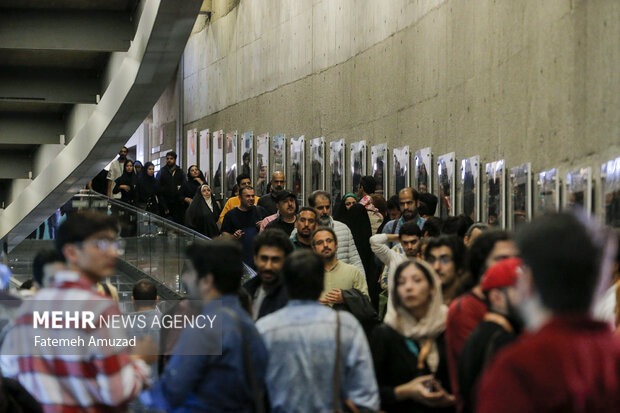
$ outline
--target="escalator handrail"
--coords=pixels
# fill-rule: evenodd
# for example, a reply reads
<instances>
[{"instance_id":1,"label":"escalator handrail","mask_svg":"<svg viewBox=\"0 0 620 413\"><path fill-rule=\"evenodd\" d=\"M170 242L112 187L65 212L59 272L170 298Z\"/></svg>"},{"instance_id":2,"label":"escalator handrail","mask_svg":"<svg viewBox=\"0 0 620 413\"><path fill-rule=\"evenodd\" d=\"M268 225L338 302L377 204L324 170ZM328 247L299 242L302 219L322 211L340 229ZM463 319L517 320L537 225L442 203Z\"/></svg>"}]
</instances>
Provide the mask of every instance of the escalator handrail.
<instances>
[{"instance_id":1,"label":"escalator handrail","mask_svg":"<svg viewBox=\"0 0 620 413\"><path fill-rule=\"evenodd\" d=\"M148 211L136 207L116 199L110 198L105 195L89 190L82 190L82 191L74 195L74 198L86 197L87 198L95 198L106 201L110 204L126 210L145 215L155 221L159 221L166 225L170 226L184 235L193 236L198 239L205 240L211 240L211 238L201 233L181 225L175 222ZM250 267L244 263L243 264L246 271L253 278L257 273Z\"/></svg>"},{"instance_id":2,"label":"escalator handrail","mask_svg":"<svg viewBox=\"0 0 620 413\"><path fill-rule=\"evenodd\" d=\"M156 221L160 221L163 223L172 227L185 235L191 235L204 240L211 240L211 238L192 229L179 224L173 221L156 214L136 207L114 198L110 198L102 194L89 190L74 195L74 197L78 197L97 198L106 201L110 204L126 210L145 215Z\"/></svg>"}]
</instances>

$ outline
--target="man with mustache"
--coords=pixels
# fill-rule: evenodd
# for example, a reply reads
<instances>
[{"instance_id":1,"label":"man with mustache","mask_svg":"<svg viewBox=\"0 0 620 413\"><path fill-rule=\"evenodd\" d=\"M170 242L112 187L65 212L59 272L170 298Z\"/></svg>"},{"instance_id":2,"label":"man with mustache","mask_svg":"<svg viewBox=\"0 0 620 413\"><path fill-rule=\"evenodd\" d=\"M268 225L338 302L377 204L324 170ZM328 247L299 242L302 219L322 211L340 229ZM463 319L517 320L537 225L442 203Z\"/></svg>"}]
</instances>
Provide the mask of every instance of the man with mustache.
<instances>
[{"instance_id":1,"label":"man with mustache","mask_svg":"<svg viewBox=\"0 0 620 413\"><path fill-rule=\"evenodd\" d=\"M342 262L337 258L338 240L335 231L329 227L319 227L312 235L312 245L313 251L323 259L325 271L324 289L319 300L321 303L332 306L335 304L341 304L344 302L342 292L343 290L356 289L368 297L368 289L365 277L355 266Z\"/></svg>"},{"instance_id":2,"label":"man with mustache","mask_svg":"<svg viewBox=\"0 0 620 413\"><path fill-rule=\"evenodd\" d=\"M277 218L270 222L264 229L273 229L275 228L283 230L289 237L295 227L297 204L297 200L296 196L292 191L282 190L277 193L277 205L278 207Z\"/></svg>"},{"instance_id":3,"label":"man with mustache","mask_svg":"<svg viewBox=\"0 0 620 413\"><path fill-rule=\"evenodd\" d=\"M264 195L259 198L257 205L258 205L264 208L268 211L269 215L275 214L277 211L278 198L277 197L278 192L285 189L285 175L281 170L273 172L270 184L270 193Z\"/></svg>"},{"instance_id":4,"label":"man with mustache","mask_svg":"<svg viewBox=\"0 0 620 413\"><path fill-rule=\"evenodd\" d=\"M475 412L475 399L477 384L482 373L491 361L494 355L503 347L513 342L521 332L523 326L523 322L516 307L519 301L516 284L523 262L518 258L506 258L491 266L485 273L481 282L482 290L489 304L489 308L483 319L469 336L464 344L459 362L459 390L463 406L462 412L466 413Z\"/></svg>"},{"instance_id":5,"label":"man with mustache","mask_svg":"<svg viewBox=\"0 0 620 413\"><path fill-rule=\"evenodd\" d=\"M252 314L254 321L285 306L289 300L285 289L282 284L281 273L286 257L293 251L293 246L285 233L278 229L267 229L258 235L254 240L254 261L256 268L257 275L253 278L246 282L243 286L252 298Z\"/></svg>"},{"instance_id":6,"label":"man with mustache","mask_svg":"<svg viewBox=\"0 0 620 413\"><path fill-rule=\"evenodd\" d=\"M325 226L333 229L337 237L339 246L337 253L337 258L345 263L353 265L365 276L364 268L352 236L350 229L343 223L334 219L330 216L331 212L331 198L330 194L324 191L318 190L312 193L308 198L308 204L318 212L318 226ZM296 228L292 233L294 236L297 232Z\"/></svg>"},{"instance_id":7,"label":"man with mustache","mask_svg":"<svg viewBox=\"0 0 620 413\"><path fill-rule=\"evenodd\" d=\"M398 234L401 226L408 221L415 220L415 221L421 230L426 220L418 215L419 194L414 188L406 187L399 191L398 198L400 211L401 215L399 219L392 220L385 225L383 229L383 234ZM392 244L388 244L391 249Z\"/></svg>"},{"instance_id":8,"label":"man with mustache","mask_svg":"<svg viewBox=\"0 0 620 413\"><path fill-rule=\"evenodd\" d=\"M110 167L107 176L107 196L110 198L121 199L121 192L113 194L113 190L116 185L115 181L123 174L124 168L124 164L127 158L128 152L128 148L124 145L119 152L118 158L114 160L110 163Z\"/></svg>"},{"instance_id":9,"label":"man with mustache","mask_svg":"<svg viewBox=\"0 0 620 413\"><path fill-rule=\"evenodd\" d=\"M294 246L295 250L304 249L311 249L311 235L316 230L317 226L318 213L313 207L302 207L297 215L295 226L296 232L291 235L290 239Z\"/></svg>"}]
</instances>

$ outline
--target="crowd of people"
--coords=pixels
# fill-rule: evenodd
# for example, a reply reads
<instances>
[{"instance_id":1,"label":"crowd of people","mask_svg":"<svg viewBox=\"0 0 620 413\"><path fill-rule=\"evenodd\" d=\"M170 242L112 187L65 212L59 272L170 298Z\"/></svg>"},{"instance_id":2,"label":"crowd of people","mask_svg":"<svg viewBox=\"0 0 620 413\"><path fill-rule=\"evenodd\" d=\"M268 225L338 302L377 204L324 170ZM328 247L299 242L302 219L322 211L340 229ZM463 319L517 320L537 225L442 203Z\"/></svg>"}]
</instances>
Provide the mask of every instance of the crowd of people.
<instances>
[{"instance_id":1,"label":"crowd of people","mask_svg":"<svg viewBox=\"0 0 620 413\"><path fill-rule=\"evenodd\" d=\"M222 318L221 355L188 355L186 350L206 341L202 331L191 329L175 335L158 335L157 359L144 350L157 344L145 338L138 342L139 349L124 349L110 355L103 365L98 359L2 355L0 361L6 388L18 388L24 399L48 412L85 411L121 411L129 406L135 411L290 412L617 412L620 405L620 263L619 234L576 212L555 213L536 218L513 234L463 216L436 218L437 196L407 187L388 200L375 193L376 184L372 176L361 177L359 186L338 201L325 191L314 191L308 198L307 206L299 207L296 195L287 189L283 171L273 172L268 193L258 198L247 174L237 176L238 193L219 207L199 169L190 166L187 181L171 153L167 164L150 185L165 213L181 221L215 239L188 247L188 268L183 278L190 299L202 301L202 314L218 311ZM117 227L112 217L74 213L60 226L49 261L60 265L37 277L36 285L43 287L31 300L66 299L80 295L92 301L106 300L101 312L119 312L116 303L94 289L112 273L117 255ZM140 184L130 160L125 160L110 193L142 202ZM133 291L148 303L134 311L156 311L156 287L144 279ZM5 335L5 342L23 333L24 321L18 317ZM256 276L242 285L243 263L255 268Z\"/></svg>"}]
</instances>

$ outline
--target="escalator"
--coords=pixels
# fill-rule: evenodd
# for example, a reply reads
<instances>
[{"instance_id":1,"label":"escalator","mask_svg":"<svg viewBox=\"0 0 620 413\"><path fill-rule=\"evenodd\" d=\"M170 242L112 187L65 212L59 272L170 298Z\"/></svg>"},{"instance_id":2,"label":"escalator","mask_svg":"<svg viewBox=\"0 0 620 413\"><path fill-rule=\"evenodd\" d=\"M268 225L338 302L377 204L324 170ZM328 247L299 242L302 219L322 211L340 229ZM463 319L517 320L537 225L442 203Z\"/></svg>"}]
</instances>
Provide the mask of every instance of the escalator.
<instances>
[{"instance_id":1,"label":"escalator","mask_svg":"<svg viewBox=\"0 0 620 413\"><path fill-rule=\"evenodd\" d=\"M185 249L191 243L197 240L209 241L209 238L188 228L154 214L91 191L83 191L74 196L64 209L66 214L78 213L86 210L97 211L117 216L121 227L120 237L125 246L119 252L117 275L108 280L118 289L121 304L131 301L132 285L141 278L149 278L156 283L161 300L175 300L186 294L180 279L185 266ZM31 277L33 258L40 249L53 247L53 240L30 240L23 241L8 254L8 264L13 273L13 284L18 285ZM242 283L255 276L255 272L246 264Z\"/></svg>"}]
</instances>

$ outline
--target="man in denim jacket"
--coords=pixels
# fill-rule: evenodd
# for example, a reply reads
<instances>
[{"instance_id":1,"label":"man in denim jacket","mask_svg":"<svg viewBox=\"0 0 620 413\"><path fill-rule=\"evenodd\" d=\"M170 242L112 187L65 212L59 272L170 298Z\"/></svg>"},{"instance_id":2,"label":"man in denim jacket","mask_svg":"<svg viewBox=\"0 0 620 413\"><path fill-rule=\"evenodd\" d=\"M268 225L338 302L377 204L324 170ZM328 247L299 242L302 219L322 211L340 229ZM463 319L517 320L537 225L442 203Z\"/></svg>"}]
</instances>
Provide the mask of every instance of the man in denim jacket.
<instances>
[{"instance_id":1,"label":"man in denim jacket","mask_svg":"<svg viewBox=\"0 0 620 413\"><path fill-rule=\"evenodd\" d=\"M267 387L273 413L333 411L334 368L336 357L336 340L337 322L336 311L319 303L318 299L323 289L324 267L322 260L308 251L301 250L289 255L283 270L284 282L289 295L289 303L283 308L258 320L257 327L271 353L279 356L270 358L267 368ZM351 314L340 311L340 404L353 403L364 411L379 411L379 397L372 359L368 344L361 326Z\"/></svg>"}]
</instances>

